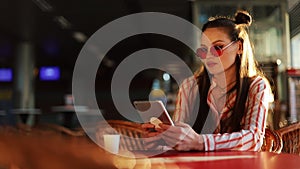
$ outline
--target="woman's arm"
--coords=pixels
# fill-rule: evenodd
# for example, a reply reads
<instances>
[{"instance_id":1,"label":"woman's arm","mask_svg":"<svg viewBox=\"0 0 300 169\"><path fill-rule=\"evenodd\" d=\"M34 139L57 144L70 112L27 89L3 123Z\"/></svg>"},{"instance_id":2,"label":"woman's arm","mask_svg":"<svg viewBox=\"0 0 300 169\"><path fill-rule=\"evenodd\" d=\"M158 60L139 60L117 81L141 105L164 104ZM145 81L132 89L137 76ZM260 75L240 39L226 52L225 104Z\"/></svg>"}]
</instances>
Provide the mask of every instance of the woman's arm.
<instances>
[{"instance_id":1,"label":"woman's arm","mask_svg":"<svg viewBox=\"0 0 300 169\"><path fill-rule=\"evenodd\" d=\"M246 115L241 123L244 125L241 131L237 132L221 134L207 134L203 135L204 139L205 149L206 151L219 150L235 150L252 151L256 151L260 150L263 140L264 132L266 124L266 118L268 110L269 102L273 96L270 91L270 87L267 84L264 79L259 77L254 80L250 86L248 97L246 104L246 108L247 110Z\"/></svg>"},{"instance_id":2,"label":"woman's arm","mask_svg":"<svg viewBox=\"0 0 300 169\"><path fill-rule=\"evenodd\" d=\"M161 128L157 130L161 133L162 139L171 147L175 149L180 151L199 150L201 151L204 150L203 137L194 131L191 126L186 123L190 123L195 120L190 114L193 110L195 106L199 100L197 100L199 94L197 81L195 77L191 77L184 80L179 89L176 102L176 107L175 111L173 115L173 121L175 122L175 126L173 126L162 124L160 126Z\"/></svg>"},{"instance_id":3,"label":"woman's arm","mask_svg":"<svg viewBox=\"0 0 300 169\"><path fill-rule=\"evenodd\" d=\"M196 150L200 151L204 150L204 144L203 137L194 131L188 124L181 122L177 122L176 121L175 126L166 125L164 124L160 124L160 128L158 130L161 134L161 136L168 146L172 147L177 150L180 151L185 151Z\"/></svg>"},{"instance_id":4,"label":"woman's arm","mask_svg":"<svg viewBox=\"0 0 300 169\"><path fill-rule=\"evenodd\" d=\"M173 121L176 122L178 121L187 123L190 122L191 119L190 112L193 112L193 110L195 103L197 99L197 95L199 95L197 81L194 76L193 76L184 80L180 86L177 96L176 102L175 111L172 118L173 118Z\"/></svg>"},{"instance_id":5,"label":"woman's arm","mask_svg":"<svg viewBox=\"0 0 300 169\"><path fill-rule=\"evenodd\" d=\"M190 121L190 117L189 112L193 111L192 109L198 93L198 89L197 82L195 78L196 77L190 77L186 79L185 79L180 86L177 97L176 106L175 113L174 111L173 117L173 121L178 123L176 123L176 125L180 124L177 122L186 122L186 123ZM148 130L154 128L154 125L150 124L143 124L142 126L146 131L145 138L146 136L145 142L147 146L147 148L151 149L157 147L157 146L162 144L161 137L165 139L173 138L173 132L177 133L178 128L179 129L184 129L183 131L183 135L185 135L184 132L188 129L187 126L183 126L181 125L174 127L167 125L161 125L162 129L160 131L157 127L155 132ZM171 143L169 141L169 145L174 146L173 141L177 139L172 140ZM169 134L167 133L171 134L169 138L166 134ZM167 129L171 129L166 132L164 131ZM180 146L175 147L180 149ZM201 136L200 141L203 140ZM195 134L194 137L197 137ZM196 134L200 137L197 133Z\"/></svg>"}]
</instances>

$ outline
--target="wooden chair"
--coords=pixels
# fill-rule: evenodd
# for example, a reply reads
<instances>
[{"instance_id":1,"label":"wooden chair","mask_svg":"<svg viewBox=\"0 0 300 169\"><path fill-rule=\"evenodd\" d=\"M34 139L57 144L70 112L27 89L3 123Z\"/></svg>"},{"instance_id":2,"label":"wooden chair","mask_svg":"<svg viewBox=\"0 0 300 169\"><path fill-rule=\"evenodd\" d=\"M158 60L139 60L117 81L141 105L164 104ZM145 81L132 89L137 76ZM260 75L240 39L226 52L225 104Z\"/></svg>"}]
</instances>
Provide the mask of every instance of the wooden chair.
<instances>
[{"instance_id":1,"label":"wooden chair","mask_svg":"<svg viewBox=\"0 0 300 169\"><path fill-rule=\"evenodd\" d=\"M277 131L282 138L283 143L283 147L282 152L287 153L297 154L300 155L300 122L296 123L295 123L288 126L280 129L278 130Z\"/></svg>"},{"instance_id":2,"label":"wooden chair","mask_svg":"<svg viewBox=\"0 0 300 169\"><path fill-rule=\"evenodd\" d=\"M141 124L129 121L119 120L108 120L107 123L111 126L104 125L104 128L103 126L103 122L100 123L96 132L96 140L102 142L103 138L103 134L111 133L112 132L108 129L111 127L116 130L117 133L121 135L120 140L120 150L145 150L143 143L140 138L142 138L145 131L141 128Z\"/></svg>"},{"instance_id":3,"label":"wooden chair","mask_svg":"<svg viewBox=\"0 0 300 169\"><path fill-rule=\"evenodd\" d=\"M277 131L272 130L268 128L266 128L265 132L265 136L262 148L260 149L263 151L265 151L277 153L281 153L281 152L283 145L281 137Z\"/></svg>"}]
</instances>

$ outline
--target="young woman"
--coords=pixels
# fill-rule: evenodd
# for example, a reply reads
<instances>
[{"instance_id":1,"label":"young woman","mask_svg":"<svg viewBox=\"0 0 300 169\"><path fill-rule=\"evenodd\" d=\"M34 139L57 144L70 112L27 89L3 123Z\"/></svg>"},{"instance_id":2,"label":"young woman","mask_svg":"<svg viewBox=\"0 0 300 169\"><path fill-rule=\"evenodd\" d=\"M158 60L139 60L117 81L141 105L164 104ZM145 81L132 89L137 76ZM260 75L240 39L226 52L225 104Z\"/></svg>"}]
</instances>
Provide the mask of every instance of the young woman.
<instances>
[{"instance_id":1,"label":"young woman","mask_svg":"<svg viewBox=\"0 0 300 169\"><path fill-rule=\"evenodd\" d=\"M202 28L202 34L199 47L196 52L204 65L194 76L187 79L180 85L174 116L175 126L170 126L162 123L156 130L158 132L148 132L146 141L148 148L155 147L162 141L176 150L186 151L193 150L207 151L224 150L258 151L262 146L269 103L273 97L269 84L262 72L257 68L248 34L248 28L251 24L252 20L251 16L246 11L238 11L234 19L223 17L210 18L208 22ZM152 124L143 124L144 129L154 128Z\"/></svg>"}]
</instances>

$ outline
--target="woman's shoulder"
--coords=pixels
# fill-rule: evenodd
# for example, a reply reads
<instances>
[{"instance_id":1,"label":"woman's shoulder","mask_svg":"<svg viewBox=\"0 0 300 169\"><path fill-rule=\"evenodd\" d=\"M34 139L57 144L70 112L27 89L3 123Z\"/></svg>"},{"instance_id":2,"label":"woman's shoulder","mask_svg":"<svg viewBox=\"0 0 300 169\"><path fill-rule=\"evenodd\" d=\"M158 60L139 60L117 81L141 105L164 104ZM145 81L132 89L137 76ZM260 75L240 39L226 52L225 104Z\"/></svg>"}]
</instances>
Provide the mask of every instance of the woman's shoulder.
<instances>
[{"instance_id":1,"label":"woman's shoulder","mask_svg":"<svg viewBox=\"0 0 300 169\"><path fill-rule=\"evenodd\" d=\"M251 84L250 85L250 90L254 88L259 88L264 89L270 87L269 82L265 77L259 76L255 76L257 77L253 77L252 80Z\"/></svg>"},{"instance_id":2,"label":"woman's shoulder","mask_svg":"<svg viewBox=\"0 0 300 169\"><path fill-rule=\"evenodd\" d=\"M267 84L270 82L264 77L260 76L256 76L252 78L251 86L261 84Z\"/></svg>"},{"instance_id":3,"label":"woman's shoulder","mask_svg":"<svg viewBox=\"0 0 300 169\"><path fill-rule=\"evenodd\" d=\"M269 82L267 78L260 76L258 76L254 78L250 85L249 92L251 96L251 94L255 95L261 92L262 92L267 96L271 99L269 100L272 101L273 94L272 93L271 87Z\"/></svg>"}]
</instances>

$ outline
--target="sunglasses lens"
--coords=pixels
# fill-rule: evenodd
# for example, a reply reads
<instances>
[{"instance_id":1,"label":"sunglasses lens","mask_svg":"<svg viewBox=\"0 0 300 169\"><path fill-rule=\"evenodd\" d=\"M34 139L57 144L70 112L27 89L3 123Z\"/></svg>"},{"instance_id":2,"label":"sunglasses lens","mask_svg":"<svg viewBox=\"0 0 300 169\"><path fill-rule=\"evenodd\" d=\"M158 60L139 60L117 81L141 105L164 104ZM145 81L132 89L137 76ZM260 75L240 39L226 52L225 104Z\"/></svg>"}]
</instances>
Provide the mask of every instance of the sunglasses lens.
<instances>
[{"instance_id":1,"label":"sunglasses lens","mask_svg":"<svg viewBox=\"0 0 300 169\"><path fill-rule=\"evenodd\" d=\"M223 54L222 47L218 46L212 46L210 49L210 53L215 57L219 57ZM206 48L202 47L200 48L198 48L196 52L197 52L197 54L201 59L205 59L207 55L208 50Z\"/></svg>"},{"instance_id":2,"label":"sunglasses lens","mask_svg":"<svg viewBox=\"0 0 300 169\"><path fill-rule=\"evenodd\" d=\"M202 58L200 59L205 59L207 54L207 49L202 47L200 48L198 48L196 52L198 57Z\"/></svg>"},{"instance_id":3,"label":"sunglasses lens","mask_svg":"<svg viewBox=\"0 0 300 169\"><path fill-rule=\"evenodd\" d=\"M216 57L220 57L222 54L222 48L219 46L214 46L212 47L211 47L210 51L212 55Z\"/></svg>"}]
</instances>

